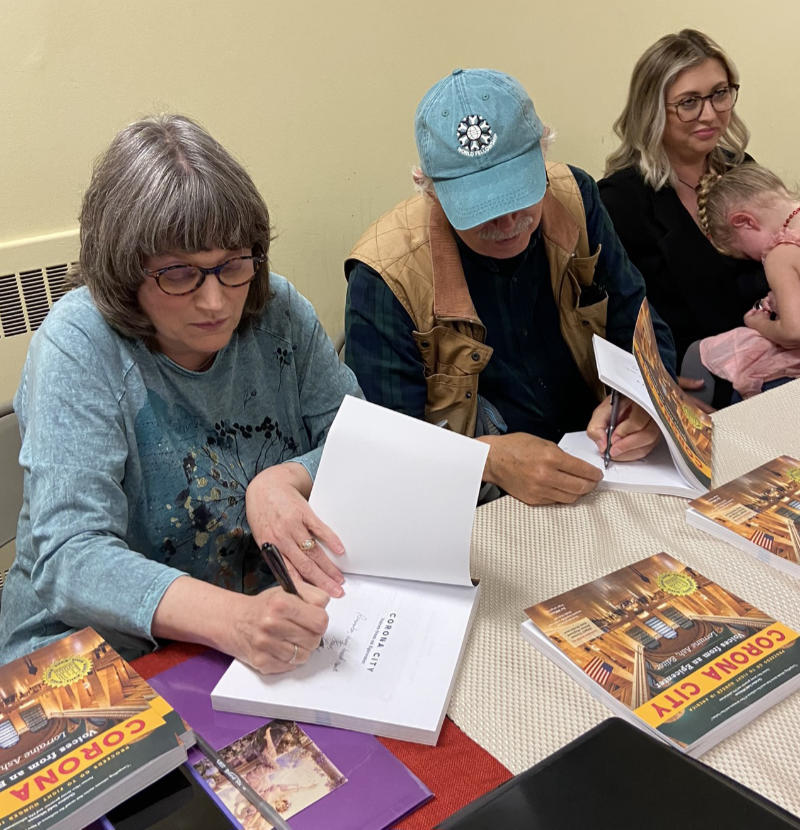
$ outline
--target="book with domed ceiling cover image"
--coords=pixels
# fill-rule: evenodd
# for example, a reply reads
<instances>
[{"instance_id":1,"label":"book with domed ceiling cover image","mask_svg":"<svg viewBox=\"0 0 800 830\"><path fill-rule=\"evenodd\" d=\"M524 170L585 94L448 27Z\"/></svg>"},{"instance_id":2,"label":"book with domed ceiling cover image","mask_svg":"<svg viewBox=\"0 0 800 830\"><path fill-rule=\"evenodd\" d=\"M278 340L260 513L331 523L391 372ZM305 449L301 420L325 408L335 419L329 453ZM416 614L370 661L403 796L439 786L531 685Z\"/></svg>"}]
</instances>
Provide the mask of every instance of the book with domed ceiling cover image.
<instances>
[{"instance_id":1,"label":"book with domed ceiling cover image","mask_svg":"<svg viewBox=\"0 0 800 830\"><path fill-rule=\"evenodd\" d=\"M632 350L646 386L650 399L659 419L674 443L689 473L696 479L707 486L711 484L712 468L712 438L713 424L710 416L699 408L679 386L666 370L659 354L648 302L645 297L639 312L633 338Z\"/></svg>"},{"instance_id":2,"label":"book with domed ceiling cover image","mask_svg":"<svg viewBox=\"0 0 800 830\"><path fill-rule=\"evenodd\" d=\"M617 471L613 462L608 465L602 486L625 490L636 490L691 497L702 495L711 484L713 423L710 417L680 387L665 366L660 355L648 303L645 297L639 310L630 353L595 334L592 339L598 375L601 381L643 409L653 420L665 439L666 449L674 465L673 473L660 446L639 462L624 462ZM566 451L588 460L598 455L594 447L588 456L586 441L568 433L559 444ZM623 403L623 414L628 405Z\"/></svg>"},{"instance_id":3,"label":"book with domed ceiling cover image","mask_svg":"<svg viewBox=\"0 0 800 830\"><path fill-rule=\"evenodd\" d=\"M712 490L690 502L687 508L687 522L755 556L763 562L796 577L800 577L800 460L786 455L776 458Z\"/></svg>"},{"instance_id":4,"label":"book with domed ceiling cover image","mask_svg":"<svg viewBox=\"0 0 800 830\"><path fill-rule=\"evenodd\" d=\"M521 635L617 715L694 756L699 756L800 686L800 635L780 622L668 554L659 553L528 608Z\"/></svg>"},{"instance_id":5,"label":"book with domed ceiling cover image","mask_svg":"<svg viewBox=\"0 0 800 830\"><path fill-rule=\"evenodd\" d=\"M97 632L86 627L0 667L0 830L57 830L82 827L185 761L194 736L181 718Z\"/></svg>"}]
</instances>

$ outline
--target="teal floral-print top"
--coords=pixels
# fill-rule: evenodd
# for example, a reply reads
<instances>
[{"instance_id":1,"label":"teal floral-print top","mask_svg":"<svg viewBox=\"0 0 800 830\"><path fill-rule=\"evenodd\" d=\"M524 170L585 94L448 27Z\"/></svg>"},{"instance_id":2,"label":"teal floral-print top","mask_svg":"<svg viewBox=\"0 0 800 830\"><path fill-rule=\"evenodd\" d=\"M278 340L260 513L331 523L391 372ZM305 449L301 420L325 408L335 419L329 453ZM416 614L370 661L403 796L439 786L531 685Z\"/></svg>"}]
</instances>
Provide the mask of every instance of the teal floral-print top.
<instances>
[{"instance_id":1,"label":"teal floral-print top","mask_svg":"<svg viewBox=\"0 0 800 830\"><path fill-rule=\"evenodd\" d=\"M4 589L0 617L0 662L4 663L74 629L91 625L128 658L154 647L150 624L158 603L171 582L183 572L235 591L257 591L271 580L254 553L245 513L245 489L260 470L290 459L301 463L314 478L326 433L345 394L361 394L350 370L342 364L309 303L284 278L271 274L272 297L260 319L240 329L204 373L184 369L140 341L121 337L100 316L86 288L75 289L57 302L32 341L15 402L23 440L20 462L24 470L24 502L18 526L16 559Z\"/></svg>"}]
</instances>

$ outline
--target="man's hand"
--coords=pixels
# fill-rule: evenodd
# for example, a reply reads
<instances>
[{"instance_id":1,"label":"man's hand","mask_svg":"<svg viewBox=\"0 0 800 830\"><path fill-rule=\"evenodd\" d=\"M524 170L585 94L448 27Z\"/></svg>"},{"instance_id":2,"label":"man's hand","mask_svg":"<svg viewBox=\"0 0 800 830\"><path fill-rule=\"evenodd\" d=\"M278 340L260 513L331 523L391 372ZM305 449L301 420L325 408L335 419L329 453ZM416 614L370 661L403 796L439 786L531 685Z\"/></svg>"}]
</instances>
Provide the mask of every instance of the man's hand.
<instances>
[{"instance_id":1,"label":"man's hand","mask_svg":"<svg viewBox=\"0 0 800 830\"><path fill-rule=\"evenodd\" d=\"M615 461L628 461L637 460L647 456L660 440L661 436L659 428L646 411L633 402L622 398L618 422L611 439L611 458ZM605 452L607 439L606 435L611 413L611 397L609 396L595 409L587 428L587 434L596 443L601 454Z\"/></svg>"},{"instance_id":2,"label":"man's hand","mask_svg":"<svg viewBox=\"0 0 800 830\"><path fill-rule=\"evenodd\" d=\"M496 484L511 495L528 504L537 505L559 503L573 503L581 496L592 491L602 478L602 472L592 465L566 453L554 443L526 433L513 433L499 436L484 436L478 439L491 445L484 472L484 480Z\"/></svg>"}]
</instances>

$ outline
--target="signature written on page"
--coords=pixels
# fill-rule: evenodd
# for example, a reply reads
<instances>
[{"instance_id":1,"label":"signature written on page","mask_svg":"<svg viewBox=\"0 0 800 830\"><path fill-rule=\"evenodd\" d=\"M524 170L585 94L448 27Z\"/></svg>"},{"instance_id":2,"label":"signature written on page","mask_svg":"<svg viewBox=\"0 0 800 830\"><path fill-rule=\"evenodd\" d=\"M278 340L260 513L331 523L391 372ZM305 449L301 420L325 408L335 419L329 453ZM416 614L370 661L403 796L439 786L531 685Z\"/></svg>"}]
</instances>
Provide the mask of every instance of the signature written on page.
<instances>
[{"instance_id":1,"label":"signature written on page","mask_svg":"<svg viewBox=\"0 0 800 830\"><path fill-rule=\"evenodd\" d=\"M367 618L365 614L357 612L354 618L346 629L344 635L326 635L324 645L325 650L335 653L334 660L331 666L333 671L338 671L347 661L348 650L352 639L357 633L359 628Z\"/></svg>"}]
</instances>

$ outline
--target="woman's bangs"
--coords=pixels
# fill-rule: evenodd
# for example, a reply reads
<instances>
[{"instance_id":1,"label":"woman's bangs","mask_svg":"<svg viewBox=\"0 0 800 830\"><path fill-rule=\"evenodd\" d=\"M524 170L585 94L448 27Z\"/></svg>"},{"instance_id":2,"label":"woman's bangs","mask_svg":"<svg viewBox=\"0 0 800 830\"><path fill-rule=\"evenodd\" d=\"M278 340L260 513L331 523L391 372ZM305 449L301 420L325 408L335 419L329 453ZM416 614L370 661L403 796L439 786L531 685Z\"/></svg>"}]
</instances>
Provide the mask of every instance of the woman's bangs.
<instances>
[{"instance_id":1,"label":"woman's bangs","mask_svg":"<svg viewBox=\"0 0 800 830\"><path fill-rule=\"evenodd\" d=\"M182 178L173 188L166 189L160 203L152 205L149 225L151 232L147 235L144 256L152 256L171 251L197 252L216 249L233 250L249 247L253 242L249 226L250 211L225 189L213 187L213 181L196 176Z\"/></svg>"}]
</instances>

